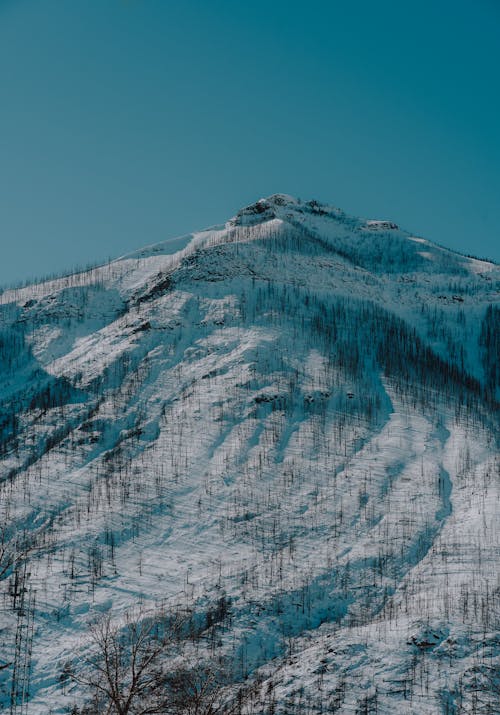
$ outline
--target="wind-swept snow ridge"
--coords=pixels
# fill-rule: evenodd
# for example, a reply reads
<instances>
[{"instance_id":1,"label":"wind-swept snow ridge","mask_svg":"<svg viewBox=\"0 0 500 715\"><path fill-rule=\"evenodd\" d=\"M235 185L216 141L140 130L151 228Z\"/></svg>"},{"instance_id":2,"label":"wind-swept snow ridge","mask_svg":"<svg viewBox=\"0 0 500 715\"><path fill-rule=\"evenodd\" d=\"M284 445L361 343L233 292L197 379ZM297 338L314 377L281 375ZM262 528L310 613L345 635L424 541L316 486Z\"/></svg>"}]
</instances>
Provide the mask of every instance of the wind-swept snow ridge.
<instances>
[{"instance_id":1,"label":"wind-swept snow ridge","mask_svg":"<svg viewBox=\"0 0 500 715\"><path fill-rule=\"evenodd\" d=\"M106 612L117 622L138 603L150 615L160 607L189 609L198 655L215 652L235 664L233 679L261 679L253 713L422 713L499 713L499 569L500 557L498 425L500 330L499 267L457 254L404 231L387 219L356 219L331 206L277 194L244 208L223 225L148 247L91 270L0 294L0 706L12 713L64 713L87 698L83 689L65 680L66 666L88 650L88 624Z\"/></svg>"}]
</instances>

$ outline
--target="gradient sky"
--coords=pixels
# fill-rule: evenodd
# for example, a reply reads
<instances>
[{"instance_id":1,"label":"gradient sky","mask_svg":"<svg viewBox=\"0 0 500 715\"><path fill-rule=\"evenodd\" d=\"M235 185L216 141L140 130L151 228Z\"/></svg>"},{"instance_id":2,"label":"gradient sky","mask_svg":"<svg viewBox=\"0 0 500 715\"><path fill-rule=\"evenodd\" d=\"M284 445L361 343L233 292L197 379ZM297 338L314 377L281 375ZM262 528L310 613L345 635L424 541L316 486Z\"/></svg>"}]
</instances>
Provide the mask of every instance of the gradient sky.
<instances>
[{"instance_id":1,"label":"gradient sky","mask_svg":"<svg viewBox=\"0 0 500 715\"><path fill-rule=\"evenodd\" d=\"M344 1L221 0L0 0L0 284L8 283L125 253L141 246L224 221L242 206L275 191L329 202L361 217L393 219L405 228L457 250L500 260L500 3L496 0Z\"/></svg>"}]
</instances>

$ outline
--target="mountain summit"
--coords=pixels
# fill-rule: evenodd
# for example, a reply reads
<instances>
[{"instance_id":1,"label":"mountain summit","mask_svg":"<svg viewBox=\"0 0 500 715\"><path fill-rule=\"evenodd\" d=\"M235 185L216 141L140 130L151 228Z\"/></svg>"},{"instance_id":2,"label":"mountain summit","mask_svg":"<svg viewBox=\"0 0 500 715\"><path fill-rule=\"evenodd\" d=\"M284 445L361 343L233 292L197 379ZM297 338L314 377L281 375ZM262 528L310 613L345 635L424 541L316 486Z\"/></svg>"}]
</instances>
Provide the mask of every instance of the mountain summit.
<instances>
[{"instance_id":1,"label":"mountain summit","mask_svg":"<svg viewBox=\"0 0 500 715\"><path fill-rule=\"evenodd\" d=\"M0 296L0 630L0 703L12 713L65 713L86 703L85 687L64 677L69 665L79 673L92 649L89 626L104 614L120 625L137 606L151 619L159 609L185 609L195 639L185 648L232 663L230 687L249 681L256 686L252 713L419 713L498 713L500 653L498 401L500 397L500 268L492 263L460 255L400 229L389 220L355 218L334 207L277 194L245 207L223 225L148 247L91 270L3 292Z\"/></svg>"}]
</instances>

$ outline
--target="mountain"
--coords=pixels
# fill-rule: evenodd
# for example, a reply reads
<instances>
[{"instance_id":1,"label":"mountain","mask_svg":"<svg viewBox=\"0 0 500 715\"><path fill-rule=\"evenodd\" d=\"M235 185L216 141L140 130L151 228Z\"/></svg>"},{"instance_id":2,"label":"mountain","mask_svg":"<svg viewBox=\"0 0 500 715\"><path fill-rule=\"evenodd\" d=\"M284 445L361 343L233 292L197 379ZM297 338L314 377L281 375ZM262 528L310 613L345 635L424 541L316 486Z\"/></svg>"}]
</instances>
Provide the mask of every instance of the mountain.
<instances>
[{"instance_id":1,"label":"mountain","mask_svg":"<svg viewBox=\"0 0 500 715\"><path fill-rule=\"evenodd\" d=\"M118 624L139 605L142 614L183 607L196 637L187 648L231 662L233 682L258 682L254 713L419 713L500 713L500 495L498 445L498 402L500 398L500 268L493 263L464 256L403 231L390 221L356 219L331 206L277 194L247 207L223 225L148 247L97 268L3 292L0 296L0 701L7 713L65 713L88 697L84 687L63 677L71 662L78 671L91 647L89 625L105 613Z\"/></svg>"}]
</instances>

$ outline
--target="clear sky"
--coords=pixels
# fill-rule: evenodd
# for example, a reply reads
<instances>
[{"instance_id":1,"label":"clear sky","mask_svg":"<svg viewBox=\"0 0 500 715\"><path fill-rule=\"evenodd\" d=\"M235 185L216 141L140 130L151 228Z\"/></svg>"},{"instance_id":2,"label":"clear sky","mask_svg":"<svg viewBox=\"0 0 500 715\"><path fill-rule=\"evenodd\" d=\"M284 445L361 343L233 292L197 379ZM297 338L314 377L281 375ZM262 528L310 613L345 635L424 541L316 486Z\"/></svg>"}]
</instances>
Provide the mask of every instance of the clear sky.
<instances>
[{"instance_id":1,"label":"clear sky","mask_svg":"<svg viewBox=\"0 0 500 715\"><path fill-rule=\"evenodd\" d=\"M0 284L119 255L144 245L226 220L240 207L270 193L279 192L329 202L361 217L393 219L405 228L450 247L500 261L500 2L496 0L378 0L307 0L254 0L240 3L231 0L0 0Z\"/></svg>"}]
</instances>

